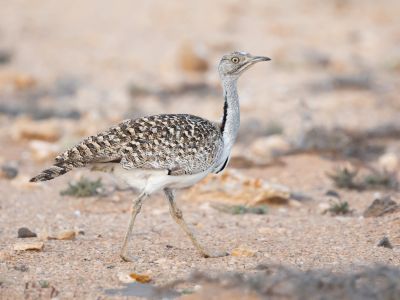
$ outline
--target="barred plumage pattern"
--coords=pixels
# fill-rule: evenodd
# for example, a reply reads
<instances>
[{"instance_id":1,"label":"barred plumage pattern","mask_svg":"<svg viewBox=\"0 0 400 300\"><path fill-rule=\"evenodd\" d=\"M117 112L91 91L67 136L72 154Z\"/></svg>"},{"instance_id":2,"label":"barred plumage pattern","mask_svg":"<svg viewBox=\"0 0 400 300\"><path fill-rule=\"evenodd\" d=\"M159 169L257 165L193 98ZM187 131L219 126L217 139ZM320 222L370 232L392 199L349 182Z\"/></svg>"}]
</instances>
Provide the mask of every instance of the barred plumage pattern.
<instances>
[{"instance_id":1,"label":"barred plumage pattern","mask_svg":"<svg viewBox=\"0 0 400 300\"><path fill-rule=\"evenodd\" d=\"M213 166L220 156L223 146L223 140L220 126L216 124L196 116L185 114L163 114L131 120L127 120L103 132L87 138L57 157L55 165L35 177L30 181L43 181L52 179L69 171L74 168L87 166L95 163L118 162L126 169L134 168L168 170L170 175L195 174L204 171Z\"/></svg>"}]
</instances>

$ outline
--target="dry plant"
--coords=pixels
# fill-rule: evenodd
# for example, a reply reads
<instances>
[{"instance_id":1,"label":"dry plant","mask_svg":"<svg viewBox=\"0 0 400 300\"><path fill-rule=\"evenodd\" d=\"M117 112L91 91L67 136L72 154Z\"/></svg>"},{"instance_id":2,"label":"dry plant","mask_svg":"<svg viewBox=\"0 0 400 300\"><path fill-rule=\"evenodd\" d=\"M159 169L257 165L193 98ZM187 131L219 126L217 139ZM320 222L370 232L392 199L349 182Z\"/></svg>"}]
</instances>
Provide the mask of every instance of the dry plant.
<instances>
[{"instance_id":1,"label":"dry plant","mask_svg":"<svg viewBox=\"0 0 400 300\"><path fill-rule=\"evenodd\" d=\"M60 195L64 196L66 195L76 197L88 197L100 195L103 187L103 185L100 178L94 181L82 176L78 181L68 183L68 187L64 190L60 192Z\"/></svg>"}]
</instances>

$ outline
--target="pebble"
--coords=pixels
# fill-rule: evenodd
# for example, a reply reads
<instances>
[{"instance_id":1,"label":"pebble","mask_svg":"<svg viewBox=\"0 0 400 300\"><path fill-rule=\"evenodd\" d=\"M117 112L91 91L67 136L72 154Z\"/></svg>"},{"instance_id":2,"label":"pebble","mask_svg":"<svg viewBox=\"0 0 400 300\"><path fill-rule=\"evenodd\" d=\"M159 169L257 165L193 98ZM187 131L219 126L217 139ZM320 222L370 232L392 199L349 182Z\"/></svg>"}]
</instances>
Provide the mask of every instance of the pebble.
<instances>
[{"instance_id":1,"label":"pebble","mask_svg":"<svg viewBox=\"0 0 400 300\"><path fill-rule=\"evenodd\" d=\"M150 276L148 275L134 273L130 273L129 276L130 277L135 281L139 282L140 283L148 283L152 280Z\"/></svg>"},{"instance_id":2,"label":"pebble","mask_svg":"<svg viewBox=\"0 0 400 300\"><path fill-rule=\"evenodd\" d=\"M71 230L66 230L68 231L63 231L59 233L54 237L48 237L48 239L52 240L56 239L57 240L74 240L76 236L76 232Z\"/></svg>"},{"instance_id":3,"label":"pebble","mask_svg":"<svg viewBox=\"0 0 400 300\"><path fill-rule=\"evenodd\" d=\"M131 278L129 273L119 272L117 275L119 281L123 283L131 283L135 281L132 277Z\"/></svg>"},{"instance_id":4,"label":"pebble","mask_svg":"<svg viewBox=\"0 0 400 300\"><path fill-rule=\"evenodd\" d=\"M388 236L387 238L386 236L382 238L379 242L377 246L379 247L383 247L387 248L392 249L393 247L388 238Z\"/></svg>"},{"instance_id":5,"label":"pebble","mask_svg":"<svg viewBox=\"0 0 400 300\"><path fill-rule=\"evenodd\" d=\"M238 257L253 257L256 255L257 251L258 250L251 249L245 246L239 246L231 251L231 256Z\"/></svg>"},{"instance_id":6,"label":"pebble","mask_svg":"<svg viewBox=\"0 0 400 300\"><path fill-rule=\"evenodd\" d=\"M326 202L323 202L318 204L318 209L317 209L320 214L325 214L328 210L330 208L330 204Z\"/></svg>"},{"instance_id":7,"label":"pebble","mask_svg":"<svg viewBox=\"0 0 400 300\"><path fill-rule=\"evenodd\" d=\"M16 165L12 163L9 163L2 165L0 169L0 178L12 179L16 177L18 174L18 169Z\"/></svg>"},{"instance_id":8,"label":"pebble","mask_svg":"<svg viewBox=\"0 0 400 300\"><path fill-rule=\"evenodd\" d=\"M389 153L391 152L383 154L380 158L379 156L378 162L381 168L389 172L394 172L398 170L399 164L399 160L398 156L394 153Z\"/></svg>"},{"instance_id":9,"label":"pebble","mask_svg":"<svg viewBox=\"0 0 400 300\"><path fill-rule=\"evenodd\" d=\"M65 231L63 232L62 232L57 235L57 239L60 240L74 240L76 236L76 235L75 231Z\"/></svg>"},{"instance_id":10,"label":"pebble","mask_svg":"<svg viewBox=\"0 0 400 300\"><path fill-rule=\"evenodd\" d=\"M283 193L279 196L276 190L271 191L266 189L265 190L261 190L260 192L251 203L254 206L265 204L278 205L285 205L289 203L289 199L290 195L286 193Z\"/></svg>"},{"instance_id":11,"label":"pebble","mask_svg":"<svg viewBox=\"0 0 400 300\"><path fill-rule=\"evenodd\" d=\"M31 242L27 243L18 243L14 245L13 249L16 251L40 251L43 249L44 245L44 243L42 242Z\"/></svg>"},{"instance_id":12,"label":"pebble","mask_svg":"<svg viewBox=\"0 0 400 300\"><path fill-rule=\"evenodd\" d=\"M10 50L4 49L0 49L0 65L2 64L6 64L10 62L12 60L13 54Z\"/></svg>"},{"instance_id":13,"label":"pebble","mask_svg":"<svg viewBox=\"0 0 400 300\"><path fill-rule=\"evenodd\" d=\"M29 229L25 227L22 227L18 229L18 238L28 238L37 237L37 234L34 232L33 232Z\"/></svg>"}]
</instances>

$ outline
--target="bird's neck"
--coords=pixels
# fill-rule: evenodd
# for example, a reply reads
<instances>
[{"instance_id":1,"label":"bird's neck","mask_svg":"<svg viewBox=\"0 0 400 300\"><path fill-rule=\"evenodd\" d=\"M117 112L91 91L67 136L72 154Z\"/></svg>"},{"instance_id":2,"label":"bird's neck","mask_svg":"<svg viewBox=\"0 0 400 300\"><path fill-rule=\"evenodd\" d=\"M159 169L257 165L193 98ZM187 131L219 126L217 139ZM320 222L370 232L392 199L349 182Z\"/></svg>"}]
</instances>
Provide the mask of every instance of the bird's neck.
<instances>
[{"instance_id":1,"label":"bird's neck","mask_svg":"<svg viewBox=\"0 0 400 300\"><path fill-rule=\"evenodd\" d=\"M221 127L221 131L223 136L224 144L224 151L228 156L236 140L238 134L240 123L240 115L239 98L237 90L237 79L225 78L222 81L223 86L224 100L225 98L223 117Z\"/></svg>"}]
</instances>

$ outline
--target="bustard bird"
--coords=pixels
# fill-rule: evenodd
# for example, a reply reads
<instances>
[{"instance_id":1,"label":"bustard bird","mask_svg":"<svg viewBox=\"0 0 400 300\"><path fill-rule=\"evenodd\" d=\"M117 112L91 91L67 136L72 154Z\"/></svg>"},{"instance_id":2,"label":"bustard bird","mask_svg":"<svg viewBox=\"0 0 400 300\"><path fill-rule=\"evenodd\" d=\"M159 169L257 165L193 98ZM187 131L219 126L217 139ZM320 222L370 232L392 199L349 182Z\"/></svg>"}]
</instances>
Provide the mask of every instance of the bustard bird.
<instances>
[{"instance_id":1,"label":"bustard bird","mask_svg":"<svg viewBox=\"0 0 400 300\"><path fill-rule=\"evenodd\" d=\"M253 56L245 52L233 52L222 57L218 67L219 74L222 81L224 98L223 118L221 123L212 122L197 116L185 114L164 114L127 120L96 135L86 138L79 144L56 157L54 165L30 180L33 182L49 180L66 173L75 168L85 167L104 170L111 172L117 177L125 181L129 186L139 190L140 194L133 202L131 217L123 243L120 255L123 260L129 261L127 245L130 240L135 219L141 208L143 200L151 194L159 190L163 190L169 202L171 215L187 235L203 257L217 257L223 254L212 255L199 243L184 221L181 210L176 206L174 198L174 190L191 186L204 178L207 174L220 172L227 166L231 150L238 134L240 119L239 97L237 91L237 81L242 73L257 62L271 60L267 57L259 56Z\"/></svg>"}]
</instances>

